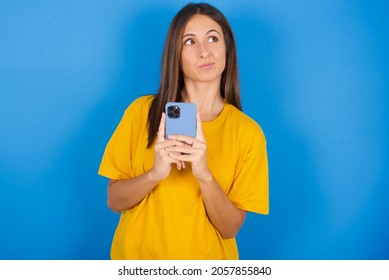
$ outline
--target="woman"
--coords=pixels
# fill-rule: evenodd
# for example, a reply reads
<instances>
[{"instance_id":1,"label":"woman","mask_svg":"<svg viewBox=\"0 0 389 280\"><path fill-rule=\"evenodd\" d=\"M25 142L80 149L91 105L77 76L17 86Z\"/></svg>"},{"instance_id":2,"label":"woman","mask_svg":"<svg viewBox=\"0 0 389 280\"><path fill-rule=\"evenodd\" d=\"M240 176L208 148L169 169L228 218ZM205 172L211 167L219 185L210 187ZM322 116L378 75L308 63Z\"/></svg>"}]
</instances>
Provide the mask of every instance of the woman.
<instances>
[{"instance_id":1,"label":"woman","mask_svg":"<svg viewBox=\"0 0 389 280\"><path fill-rule=\"evenodd\" d=\"M241 112L235 43L232 31L224 15L214 7L202 3L187 5L178 12L171 23L164 48L160 88L157 95L138 98L129 106L106 148L98 173L111 179L108 186L108 205L114 212L122 212L112 244L111 259L239 259L235 237L245 220L247 211L268 214L268 179L266 143L262 130L254 121ZM170 135L165 139L165 104L169 101L192 102L197 106L197 133L195 138L183 135Z\"/></svg>"}]
</instances>

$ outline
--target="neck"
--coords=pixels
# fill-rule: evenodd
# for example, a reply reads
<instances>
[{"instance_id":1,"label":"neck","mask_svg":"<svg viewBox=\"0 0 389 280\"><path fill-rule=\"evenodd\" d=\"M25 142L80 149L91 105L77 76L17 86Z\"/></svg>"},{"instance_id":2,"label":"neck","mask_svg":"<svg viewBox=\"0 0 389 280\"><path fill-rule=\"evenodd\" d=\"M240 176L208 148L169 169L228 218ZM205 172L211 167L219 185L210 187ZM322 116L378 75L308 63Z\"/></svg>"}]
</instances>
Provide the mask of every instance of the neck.
<instances>
[{"instance_id":1,"label":"neck","mask_svg":"<svg viewBox=\"0 0 389 280\"><path fill-rule=\"evenodd\" d=\"M204 83L185 83L185 86L181 94L184 102L190 102L196 104L197 110L200 114L201 121L211 121L215 119L219 115L223 109L224 105L224 101L221 96L220 89L220 84L212 83L214 84Z\"/></svg>"}]
</instances>

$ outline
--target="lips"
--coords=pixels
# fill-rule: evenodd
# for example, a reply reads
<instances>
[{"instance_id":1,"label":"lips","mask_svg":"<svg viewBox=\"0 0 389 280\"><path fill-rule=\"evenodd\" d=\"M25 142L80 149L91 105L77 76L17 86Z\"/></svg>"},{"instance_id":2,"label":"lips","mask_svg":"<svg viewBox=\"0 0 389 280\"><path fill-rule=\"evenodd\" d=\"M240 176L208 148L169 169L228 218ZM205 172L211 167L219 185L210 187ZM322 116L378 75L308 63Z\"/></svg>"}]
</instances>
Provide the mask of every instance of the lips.
<instances>
[{"instance_id":1,"label":"lips","mask_svg":"<svg viewBox=\"0 0 389 280\"><path fill-rule=\"evenodd\" d=\"M205 63L204 63L199 66L199 68L204 69L208 69L212 68L215 63L209 62Z\"/></svg>"}]
</instances>

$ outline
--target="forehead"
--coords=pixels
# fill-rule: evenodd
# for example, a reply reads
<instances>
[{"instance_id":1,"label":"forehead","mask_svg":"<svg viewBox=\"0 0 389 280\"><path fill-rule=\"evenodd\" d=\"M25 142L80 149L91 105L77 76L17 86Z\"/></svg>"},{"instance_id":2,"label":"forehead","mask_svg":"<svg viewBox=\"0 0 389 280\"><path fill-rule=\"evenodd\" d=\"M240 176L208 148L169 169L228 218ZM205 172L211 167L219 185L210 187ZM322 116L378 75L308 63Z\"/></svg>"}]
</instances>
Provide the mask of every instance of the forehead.
<instances>
[{"instance_id":1,"label":"forehead","mask_svg":"<svg viewBox=\"0 0 389 280\"><path fill-rule=\"evenodd\" d=\"M217 31L222 34L222 29L220 25L218 23L208 16L200 14L196 14L190 19L184 29L184 35L189 33L194 34L199 34L205 33L210 30L213 29Z\"/></svg>"}]
</instances>

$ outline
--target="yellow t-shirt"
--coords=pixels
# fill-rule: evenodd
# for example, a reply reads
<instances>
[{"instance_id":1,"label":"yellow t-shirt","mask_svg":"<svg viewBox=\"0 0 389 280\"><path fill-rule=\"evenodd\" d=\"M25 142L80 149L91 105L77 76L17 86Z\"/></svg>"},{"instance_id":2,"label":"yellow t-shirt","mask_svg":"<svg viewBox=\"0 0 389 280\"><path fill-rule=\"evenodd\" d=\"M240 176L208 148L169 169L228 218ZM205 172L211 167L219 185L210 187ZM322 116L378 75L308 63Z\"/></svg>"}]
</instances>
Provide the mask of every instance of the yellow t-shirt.
<instances>
[{"instance_id":1,"label":"yellow t-shirt","mask_svg":"<svg viewBox=\"0 0 389 280\"><path fill-rule=\"evenodd\" d=\"M189 163L187 169L178 171L174 164L169 176L158 184L138 205L122 212L112 243L111 259L239 259L235 238L223 239L217 230L209 220L203 203L198 181L193 175ZM230 104L226 104L221 113L215 120L201 123L207 143L207 159L210 170L228 198L238 207L244 210L264 214L268 214L268 169L265 137L257 123ZM154 159L154 147L146 149L148 136L147 119L149 109L153 96L145 96L137 99L127 108L121 121L108 143L99 170L99 174L114 180L132 178L140 175L153 167Z\"/></svg>"}]
</instances>

